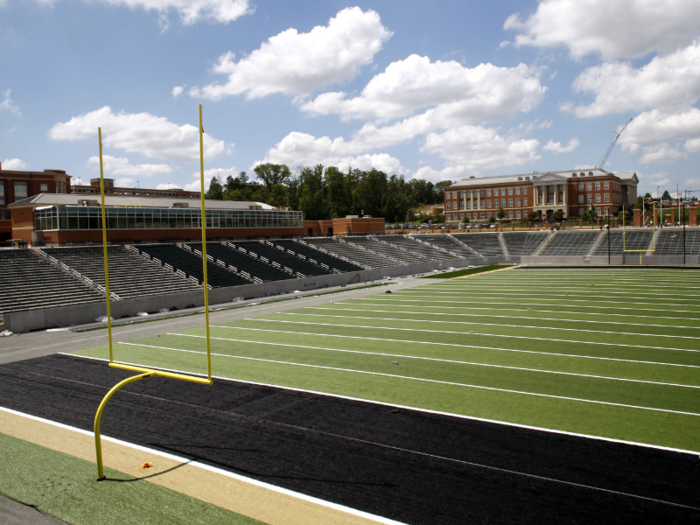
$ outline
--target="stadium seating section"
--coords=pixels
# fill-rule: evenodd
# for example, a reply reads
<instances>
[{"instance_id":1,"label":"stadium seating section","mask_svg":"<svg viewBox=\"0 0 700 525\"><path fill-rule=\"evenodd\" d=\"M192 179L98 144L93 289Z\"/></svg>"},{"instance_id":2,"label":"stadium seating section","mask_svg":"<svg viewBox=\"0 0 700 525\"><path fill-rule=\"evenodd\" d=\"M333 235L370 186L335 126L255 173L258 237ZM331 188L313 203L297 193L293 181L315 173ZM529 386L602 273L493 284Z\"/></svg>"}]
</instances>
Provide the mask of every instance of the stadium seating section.
<instances>
[{"instance_id":1,"label":"stadium seating section","mask_svg":"<svg viewBox=\"0 0 700 525\"><path fill-rule=\"evenodd\" d=\"M420 261L416 260L415 262L435 261L458 258L454 252L451 253L439 248L436 249L437 244L426 241L423 236L418 237L410 236L392 236L381 239L386 243L419 254L423 257ZM444 238L453 241L449 236L434 236L437 238Z\"/></svg>"},{"instance_id":2,"label":"stadium seating section","mask_svg":"<svg viewBox=\"0 0 700 525\"><path fill-rule=\"evenodd\" d=\"M110 292L122 299L141 296L174 293L197 290L198 286L192 282L155 264L134 252L128 251L120 246L108 247L110 286ZM85 248L56 248L43 250L47 255L66 265L101 286L105 287L103 248L99 247L87 247Z\"/></svg>"},{"instance_id":3,"label":"stadium seating section","mask_svg":"<svg viewBox=\"0 0 700 525\"><path fill-rule=\"evenodd\" d=\"M529 256L533 255L546 239L548 235L546 232L504 232L503 237L510 256Z\"/></svg>"},{"instance_id":4,"label":"stadium seating section","mask_svg":"<svg viewBox=\"0 0 700 525\"><path fill-rule=\"evenodd\" d=\"M499 238L499 234L495 233L471 233L469 234L454 234L454 237L474 250L479 254L483 256L504 256Z\"/></svg>"},{"instance_id":5,"label":"stadium seating section","mask_svg":"<svg viewBox=\"0 0 700 525\"><path fill-rule=\"evenodd\" d=\"M180 271L187 277L193 277L200 285L203 281L203 270L202 259L194 254L178 247L176 245L158 244L160 245L142 245L138 246L139 251L159 260L165 265L169 265L175 271ZM212 262L207 263L208 284L213 288L235 286L245 284L251 284L251 282L233 272L226 269Z\"/></svg>"},{"instance_id":6,"label":"stadium seating section","mask_svg":"<svg viewBox=\"0 0 700 525\"><path fill-rule=\"evenodd\" d=\"M653 248L653 230L628 230L624 232L618 230L610 232L610 253L614 255L619 255L628 252L634 252L645 251L650 248ZM597 256L608 255L608 243L606 238L602 238L594 253Z\"/></svg>"},{"instance_id":7,"label":"stadium seating section","mask_svg":"<svg viewBox=\"0 0 700 525\"><path fill-rule=\"evenodd\" d=\"M538 255L543 256L583 256L587 255L600 235L600 231L590 230L581 232L577 231L562 231L556 232L552 238L547 243Z\"/></svg>"},{"instance_id":8,"label":"stadium seating section","mask_svg":"<svg viewBox=\"0 0 700 525\"><path fill-rule=\"evenodd\" d=\"M413 250L410 251L404 248L397 246L393 246L383 239L381 240L371 237L353 237L342 239L346 242L365 249L403 264L412 264L430 261L431 259Z\"/></svg>"},{"instance_id":9,"label":"stadium seating section","mask_svg":"<svg viewBox=\"0 0 700 525\"><path fill-rule=\"evenodd\" d=\"M0 312L4 313L57 307L104 301L104 294L67 270L50 262L32 250L0 250Z\"/></svg>"},{"instance_id":10,"label":"stadium seating section","mask_svg":"<svg viewBox=\"0 0 700 525\"><path fill-rule=\"evenodd\" d=\"M656 243L656 254L665 255L682 255L684 251L683 245L684 241L684 235L682 229L664 229L659 233ZM685 253L689 255L696 255L700 254L700 232L696 229L686 229L685 233Z\"/></svg>"},{"instance_id":11,"label":"stadium seating section","mask_svg":"<svg viewBox=\"0 0 700 525\"><path fill-rule=\"evenodd\" d=\"M364 269L360 266L347 260L316 249L302 241L301 242L286 240L277 240L273 242L276 247L282 247L291 255L315 261L320 265L326 265L335 273L339 273L356 271Z\"/></svg>"},{"instance_id":12,"label":"stadium seating section","mask_svg":"<svg viewBox=\"0 0 700 525\"><path fill-rule=\"evenodd\" d=\"M472 249L454 237L449 235L419 235L412 238L417 242L419 242L445 250L446 250L450 253L444 258L466 257L478 257L479 255Z\"/></svg>"},{"instance_id":13,"label":"stadium seating section","mask_svg":"<svg viewBox=\"0 0 700 525\"><path fill-rule=\"evenodd\" d=\"M219 243L207 242L207 255L212 257L215 260L223 261L229 268L244 276L249 276L255 282L264 282L277 281L295 278L295 276L262 261L248 254L237 249L239 242L234 245L226 246ZM188 243L193 249L201 252L202 248L202 243ZM239 243L241 245L260 244L258 243Z\"/></svg>"},{"instance_id":14,"label":"stadium seating section","mask_svg":"<svg viewBox=\"0 0 700 525\"><path fill-rule=\"evenodd\" d=\"M314 238L304 240L308 245L326 252L337 257L346 259L366 269L370 269L405 265L406 263L389 258L380 254L371 252L356 245L345 242L339 242L338 240L326 238Z\"/></svg>"},{"instance_id":15,"label":"stadium seating section","mask_svg":"<svg viewBox=\"0 0 700 525\"><path fill-rule=\"evenodd\" d=\"M289 269L291 274L300 277L308 276L327 275L334 273L327 265L321 266L318 264L314 264L289 253L284 248L276 248L275 245L268 241L264 243L253 241L236 243L236 245L244 248L250 252L256 253L260 257L267 259L268 263L278 268Z\"/></svg>"}]
</instances>

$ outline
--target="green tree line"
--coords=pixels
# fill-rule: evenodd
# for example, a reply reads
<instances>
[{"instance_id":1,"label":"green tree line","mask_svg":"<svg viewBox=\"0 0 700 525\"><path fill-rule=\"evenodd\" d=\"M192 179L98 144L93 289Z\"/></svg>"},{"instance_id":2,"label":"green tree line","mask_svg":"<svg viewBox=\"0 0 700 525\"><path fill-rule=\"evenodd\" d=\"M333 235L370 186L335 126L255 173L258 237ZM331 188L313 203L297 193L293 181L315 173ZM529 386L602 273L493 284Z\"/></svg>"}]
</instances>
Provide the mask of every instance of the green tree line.
<instances>
[{"instance_id":1,"label":"green tree line","mask_svg":"<svg viewBox=\"0 0 700 525\"><path fill-rule=\"evenodd\" d=\"M318 220L340 218L349 215L369 215L375 217L384 217L388 223L404 221L417 206L442 203L444 199L444 188L451 185L451 181L443 181L436 184L422 179L405 180L402 176L390 175L375 169L368 171L353 169L344 172L336 167L319 165L299 169L294 175L285 164L259 164L254 169L257 179L251 180L244 171L235 176L229 174L224 181L214 176L206 194L206 199L240 201L259 201L280 208L303 211L305 220Z\"/></svg>"}]
</instances>

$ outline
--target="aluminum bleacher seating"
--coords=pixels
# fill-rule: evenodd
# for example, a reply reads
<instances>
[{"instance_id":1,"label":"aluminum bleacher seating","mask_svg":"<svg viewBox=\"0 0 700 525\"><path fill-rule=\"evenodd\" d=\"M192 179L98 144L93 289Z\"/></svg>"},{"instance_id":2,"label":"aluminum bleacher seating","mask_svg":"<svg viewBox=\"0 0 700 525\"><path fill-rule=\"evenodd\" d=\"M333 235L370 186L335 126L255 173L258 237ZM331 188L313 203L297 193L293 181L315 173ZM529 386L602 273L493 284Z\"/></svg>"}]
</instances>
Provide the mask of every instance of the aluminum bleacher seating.
<instances>
[{"instance_id":1,"label":"aluminum bleacher seating","mask_svg":"<svg viewBox=\"0 0 700 525\"><path fill-rule=\"evenodd\" d=\"M498 235L497 233L471 233L469 234L463 233L461 234L452 234L455 238L470 247L483 256L504 256Z\"/></svg>"},{"instance_id":2,"label":"aluminum bleacher seating","mask_svg":"<svg viewBox=\"0 0 700 525\"><path fill-rule=\"evenodd\" d=\"M465 258L468 257L478 257L479 255L472 249L457 240L451 235L422 235L410 236L413 241L443 249L450 253L445 253L445 259L459 257Z\"/></svg>"},{"instance_id":3,"label":"aluminum bleacher seating","mask_svg":"<svg viewBox=\"0 0 700 525\"><path fill-rule=\"evenodd\" d=\"M164 267L201 284L203 283L203 270L202 259L193 253L180 248L175 245L160 244L156 245L139 245L137 248L141 254L145 254L162 263ZM246 284L251 284L248 280L208 260L207 265L208 285L212 288L228 287Z\"/></svg>"},{"instance_id":4,"label":"aluminum bleacher seating","mask_svg":"<svg viewBox=\"0 0 700 525\"><path fill-rule=\"evenodd\" d=\"M653 240L654 231L649 229L645 230L639 230L627 229L624 232L621 230L610 231L610 253L618 255L625 253L625 251L632 252L646 251L650 246ZM598 256L607 255L608 251L608 244L606 239L603 239L596 249L594 255Z\"/></svg>"},{"instance_id":5,"label":"aluminum bleacher seating","mask_svg":"<svg viewBox=\"0 0 700 525\"><path fill-rule=\"evenodd\" d=\"M586 256L600 235L600 232L595 230L588 230L586 231L560 231L555 233L553 238L549 241L539 255L544 256Z\"/></svg>"},{"instance_id":6,"label":"aluminum bleacher seating","mask_svg":"<svg viewBox=\"0 0 700 525\"><path fill-rule=\"evenodd\" d=\"M20 249L18 250L0 250L0 312L4 313L105 301L104 294L70 271L50 262L33 250Z\"/></svg>"},{"instance_id":7,"label":"aluminum bleacher seating","mask_svg":"<svg viewBox=\"0 0 700 525\"><path fill-rule=\"evenodd\" d=\"M458 258L453 254L442 250L429 243L424 242L420 242L412 236L402 236L396 235L394 236L385 236L380 240L392 246L417 254L421 256L420 260L416 259L414 262L418 263L421 262L442 260Z\"/></svg>"},{"instance_id":8,"label":"aluminum bleacher seating","mask_svg":"<svg viewBox=\"0 0 700 525\"><path fill-rule=\"evenodd\" d=\"M658 234L656 245L655 254L664 255L680 255L684 253L684 236L682 228L667 228L661 230ZM696 255L700 254L700 231L696 228L686 228L685 235L685 253L689 255Z\"/></svg>"},{"instance_id":9,"label":"aluminum bleacher seating","mask_svg":"<svg viewBox=\"0 0 700 525\"><path fill-rule=\"evenodd\" d=\"M237 242L236 245L244 248L265 260L271 265L286 272L299 277L311 276L328 275L334 273L327 265L314 264L289 253L283 247L277 248L272 242L268 241L263 243L255 241L250 241L246 242Z\"/></svg>"},{"instance_id":10,"label":"aluminum bleacher seating","mask_svg":"<svg viewBox=\"0 0 700 525\"><path fill-rule=\"evenodd\" d=\"M238 249L239 244L242 246L250 244L245 242L241 243L229 243L226 246L219 243L207 242L207 255L211 257L216 261L222 261L231 270L257 283L283 280L296 278L296 276L276 268L260 259L249 254L248 249L243 248L244 251ZM188 243L196 253L201 253L202 243ZM252 244L260 244L253 242Z\"/></svg>"},{"instance_id":11,"label":"aluminum bleacher seating","mask_svg":"<svg viewBox=\"0 0 700 525\"><path fill-rule=\"evenodd\" d=\"M393 246L383 239L379 239L372 237L353 237L349 238L343 238L344 241L352 244L361 246L365 249L406 264L411 264L424 262L432 260L426 256L414 250L410 250L397 246Z\"/></svg>"},{"instance_id":12,"label":"aluminum bleacher seating","mask_svg":"<svg viewBox=\"0 0 700 525\"><path fill-rule=\"evenodd\" d=\"M362 270L362 267L344 258L340 258L333 254L318 250L306 244L304 240L297 241L283 240L272 241L276 247L281 247L285 249L288 254L309 261L313 264L315 262L321 266L325 265L334 273L341 273Z\"/></svg>"},{"instance_id":13,"label":"aluminum bleacher seating","mask_svg":"<svg viewBox=\"0 0 700 525\"><path fill-rule=\"evenodd\" d=\"M197 290L198 286L191 281L163 268L132 251L127 251L123 246L109 246L108 250L110 285L110 292L122 299L136 297L174 293ZM83 247L81 248L56 248L43 250L47 255L66 265L100 286L105 287L103 247Z\"/></svg>"},{"instance_id":14,"label":"aluminum bleacher seating","mask_svg":"<svg viewBox=\"0 0 700 525\"><path fill-rule=\"evenodd\" d=\"M364 268L369 269L405 265L405 263L387 257L380 254L369 251L357 245L352 244L348 242L341 242L334 239L322 238L308 238L303 241L313 247L319 249L324 250L338 257L343 257Z\"/></svg>"},{"instance_id":15,"label":"aluminum bleacher seating","mask_svg":"<svg viewBox=\"0 0 700 525\"><path fill-rule=\"evenodd\" d=\"M540 246L547 238L547 232L503 232L503 238L510 255L522 256L523 255L530 256L534 254Z\"/></svg>"}]
</instances>

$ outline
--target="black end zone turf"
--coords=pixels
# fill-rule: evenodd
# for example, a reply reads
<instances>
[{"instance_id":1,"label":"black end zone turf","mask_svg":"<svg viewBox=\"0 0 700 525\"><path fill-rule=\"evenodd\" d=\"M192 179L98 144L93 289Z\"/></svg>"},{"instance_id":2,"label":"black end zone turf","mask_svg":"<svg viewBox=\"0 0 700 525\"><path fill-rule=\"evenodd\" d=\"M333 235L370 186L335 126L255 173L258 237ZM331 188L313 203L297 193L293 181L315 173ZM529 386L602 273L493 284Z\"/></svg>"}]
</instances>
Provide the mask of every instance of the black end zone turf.
<instances>
[{"instance_id":1,"label":"black end zone turf","mask_svg":"<svg viewBox=\"0 0 700 525\"><path fill-rule=\"evenodd\" d=\"M700 461L697 456L542 432L280 389L219 380L211 387L158 378L128 385L109 402L102 420L103 434L196 460L295 491L407 523L636 523L700 523ZM96 408L108 389L130 373L108 368L105 363L67 356L52 356L0 366L0 405L91 431Z\"/></svg>"}]
</instances>

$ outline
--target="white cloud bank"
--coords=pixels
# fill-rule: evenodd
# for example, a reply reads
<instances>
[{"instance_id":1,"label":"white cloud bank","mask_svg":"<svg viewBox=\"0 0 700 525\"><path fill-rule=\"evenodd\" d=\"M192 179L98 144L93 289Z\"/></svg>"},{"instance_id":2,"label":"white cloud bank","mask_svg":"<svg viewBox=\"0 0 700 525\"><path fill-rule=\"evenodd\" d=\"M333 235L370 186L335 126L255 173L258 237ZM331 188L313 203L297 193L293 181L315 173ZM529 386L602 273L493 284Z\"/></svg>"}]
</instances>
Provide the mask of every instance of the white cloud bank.
<instances>
[{"instance_id":1,"label":"white cloud bank","mask_svg":"<svg viewBox=\"0 0 700 525\"><path fill-rule=\"evenodd\" d=\"M599 54L605 61L620 58L639 58L654 52L667 53L689 44L700 32L700 2L693 0L544 0L539 3L536 12L523 21L518 12L508 17L504 24L504 29L518 31L514 45L547 48L562 46L568 48L572 57L579 59L589 54Z\"/></svg>"},{"instance_id":2,"label":"white cloud bank","mask_svg":"<svg viewBox=\"0 0 700 525\"><path fill-rule=\"evenodd\" d=\"M245 94L248 99L258 99L274 93L302 96L329 85L349 80L356 76L362 67L371 63L375 54L381 49L392 33L383 26L378 14L371 10L364 12L357 6L340 11L329 22L327 26L317 26L307 33L301 33L292 28L272 37L249 55L236 62L234 54L230 52L221 55L213 69L216 74L229 75L225 83L212 83L202 88L194 87L189 91L192 97L220 100L225 97Z\"/></svg>"},{"instance_id":3,"label":"white cloud bank","mask_svg":"<svg viewBox=\"0 0 700 525\"><path fill-rule=\"evenodd\" d=\"M110 156L111 155L103 155L103 165L104 171L113 175L122 175L131 176L150 177L156 175L167 174L172 172L172 168L165 164L131 164L127 158ZM99 156L94 156L89 158L88 163L89 166L99 166Z\"/></svg>"},{"instance_id":4,"label":"white cloud bank","mask_svg":"<svg viewBox=\"0 0 700 525\"><path fill-rule=\"evenodd\" d=\"M0 103L0 111L6 111L11 113L17 116L22 116L21 112L19 108L10 97L11 93L10 88L4 92L5 99Z\"/></svg>"},{"instance_id":5,"label":"white cloud bank","mask_svg":"<svg viewBox=\"0 0 700 525\"><path fill-rule=\"evenodd\" d=\"M159 158L174 162L195 160L199 158L199 135L198 128L190 124L176 125L165 118L145 113L132 114L123 112L115 113L107 105L97 110L74 117L70 121L56 124L48 131L49 139L67 141L91 139L96 138L98 127L102 127L104 145L120 149L130 153L139 153L149 157ZM204 150L205 158L211 158L230 153L230 149L225 145L224 141L214 139L205 133L204 138Z\"/></svg>"},{"instance_id":6,"label":"white cloud bank","mask_svg":"<svg viewBox=\"0 0 700 525\"><path fill-rule=\"evenodd\" d=\"M30 166L28 163L18 158L12 158L10 159L6 159L2 161L2 170L27 170Z\"/></svg>"},{"instance_id":7,"label":"white cloud bank","mask_svg":"<svg viewBox=\"0 0 700 525\"><path fill-rule=\"evenodd\" d=\"M567 153L574 151L580 145L580 141L576 138L572 138L569 142L567 146L562 146L561 142L550 140L548 142L544 147L543 145L543 150L552 152L556 154Z\"/></svg>"}]
</instances>

